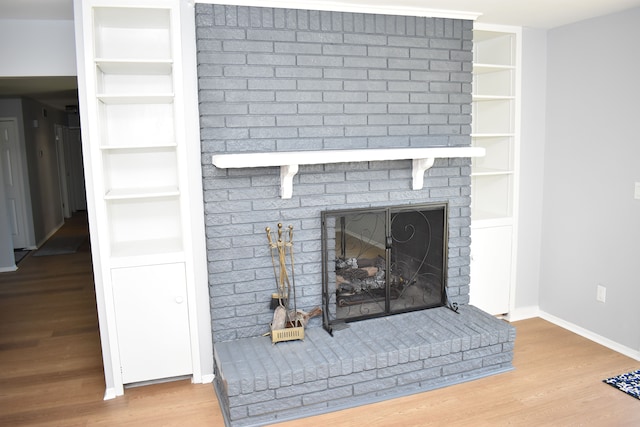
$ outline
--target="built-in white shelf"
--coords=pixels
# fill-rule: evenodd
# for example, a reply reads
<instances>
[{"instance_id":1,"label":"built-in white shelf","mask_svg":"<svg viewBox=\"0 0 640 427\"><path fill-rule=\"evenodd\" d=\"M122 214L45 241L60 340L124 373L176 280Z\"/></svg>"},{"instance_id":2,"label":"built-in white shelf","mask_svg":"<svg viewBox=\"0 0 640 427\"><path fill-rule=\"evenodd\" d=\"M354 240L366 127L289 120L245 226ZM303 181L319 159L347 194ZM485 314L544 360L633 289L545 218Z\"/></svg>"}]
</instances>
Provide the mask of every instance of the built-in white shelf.
<instances>
[{"instance_id":1,"label":"built-in white shelf","mask_svg":"<svg viewBox=\"0 0 640 427\"><path fill-rule=\"evenodd\" d=\"M144 104L167 104L172 103L174 99L174 93L155 94L151 95L147 94L138 94L134 93L126 94L102 94L98 93L97 98L105 104L131 104L135 105Z\"/></svg>"},{"instance_id":2,"label":"built-in white shelf","mask_svg":"<svg viewBox=\"0 0 640 427\"><path fill-rule=\"evenodd\" d=\"M488 138L509 137L513 137L516 135L513 133L477 133L479 134L473 133L472 132L471 137L476 139L483 138Z\"/></svg>"},{"instance_id":3,"label":"built-in white shelf","mask_svg":"<svg viewBox=\"0 0 640 427\"><path fill-rule=\"evenodd\" d=\"M95 58L95 62L98 67L103 73L112 74L121 74L140 75L144 74L155 75L168 75L172 73L173 62L171 59L159 60L147 60L125 59Z\"/></svg>"},{"instance_id":4,"label":"built-in white shelf","mask_svg":"<svg viewBox=\"0 0 640 427\"><path fill-rule=\"evenodd\" d=\"M510 170L506 170L482 168L476 168L476 170L471 174L474 176L485 176L506 175L512 175L514 172Z\"/></svg>"},{"instance_id":5,"label":"built-in white shelf","mask_svg":"<svg viewBox=\"0 0 640 427\"><path fill-rule=\"evenodd\" d=\"M470 303L493 315L502 315L509 313L514 293L516 261L515 254L517 231L517 207L519 138L520 72L519 51L520 47L520 30L514 27L474 26L473 39L472 145L486 148L486 156L474 160L472 165L471 204L472 227Z\"/></svg>"},{"instance_id":6,"label":"built-in white shelf","mask_svg":"<svg viewBox=\"0 0 640 427\"><path fill-rule=\"evenodd\" d=\"M180 196L180 193L177 187L171 187L161 187L155 188L151 187L147 188L132 188L113 190L108 191L105 195L105 200L141 199L147 198L170 197Z\"/></svg>"},{"instance_id":7,"label":"built-in white shelf","mask_svg":"<svg viewBox=\"0 0 640 427\"><path fill-rule=\"evenodd\" d=\"M335 150L306 151L239 153L213 155L212 160L213 165L221 169L234 168L280 167L281 189L281 198L287 199L292 197L293 189L293 178L298 171L299 165L327 164L340 163L412 159L412 189L417 190L422 189L425 171L432 167L436 158L467 158L484 156L486 150L482 147L429 147L427 148L399 148L377 149Z\"/></svg>"},{"instance_id":8,"label":"built-in white shelf","mask_svg":"<svg viewBox=\"0 0 640 427\"><path fill-rule=\"evenodd\" d=\"M492 73L506 71L511 70L515 70L515 66L511 65L484 64L478 63L473 63L473 73L476 74Z\"/></svg>"},{"instance_id":9,"label":"built-in white shelf","mask_svg":"<svg viewBox=\"0 0 640 427\"><path fill-rule=\"evenodd\" d=\"M194 383L203 381L202 370L212 366L211 333L208 298L201 173L189 165L200 164L200 151L192 144L199 141L197 121L197 91L191 85L197 78L195 68L195 46L186 48L181 41L196 39L192 4L182 0L73 0L78 56L84 60L78 62L79 92L83 134L83 152L87 165L86 172L92 185L87 187L87 205L96 215L89 216L95 275L96 303L99 314L105 372L106 399L124 394L124 384L149 382L192 375Z\"/></svg>"},{"instance_id":10,"label":"built-in white shelf","mask_svg":"<svg viewBox=\"0 0 640 427\"><path fill-rule=\"evenodd\" d=\"M513 100L516 98L513 96L491 95L473 95L473 101L496 101L509 100Z\"/></svg>"},{"instance_id":11,"label":"built-in white shelf","mask_svg":"<svg viewBox=\"0 0 640 427\"><path fill-rule=\"evenodd\" d=\"M111 151L115 152L116 151L138 151L142 149L156 150L160 150L177 147L176 141L166 142L162 141L156 145L153 141L137 141L140 143L136 145L132 144L119 146L117 145L110 145L100 146L100 150L102 150L106 152Z\"/></svg>"}]
</instances>

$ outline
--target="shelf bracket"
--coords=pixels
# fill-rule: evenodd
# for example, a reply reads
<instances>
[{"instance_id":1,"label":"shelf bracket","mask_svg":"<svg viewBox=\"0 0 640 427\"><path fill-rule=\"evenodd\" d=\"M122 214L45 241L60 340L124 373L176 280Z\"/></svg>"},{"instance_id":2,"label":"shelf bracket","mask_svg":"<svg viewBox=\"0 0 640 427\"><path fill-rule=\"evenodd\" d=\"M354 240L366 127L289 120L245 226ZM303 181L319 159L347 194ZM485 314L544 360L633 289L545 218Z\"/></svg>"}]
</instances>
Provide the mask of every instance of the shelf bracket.
<instances>
[{"instance_id":1,"label":"shelf bracket","mask_svg":"<svg viewBox=\"0 0 640 427\"><path fill-rule=\"evenodd\" d=\"M429 169L434 165L435 158L412 159L412 190L419 190L423 188L424 182L424 172Z\"/></svg>"},{"instance_id":2,"label":"shelf bracket","mask_svg":"<svg viewBox=\"0 0 640 427\"><path fill-rule=\"evenodd\" d=\"M293 178L297 173L299 168L299 164L294 164L290 165L280 165L280 194L282 199L288 199L292 198L293 186Z\"/></svg>"}]
</instances>

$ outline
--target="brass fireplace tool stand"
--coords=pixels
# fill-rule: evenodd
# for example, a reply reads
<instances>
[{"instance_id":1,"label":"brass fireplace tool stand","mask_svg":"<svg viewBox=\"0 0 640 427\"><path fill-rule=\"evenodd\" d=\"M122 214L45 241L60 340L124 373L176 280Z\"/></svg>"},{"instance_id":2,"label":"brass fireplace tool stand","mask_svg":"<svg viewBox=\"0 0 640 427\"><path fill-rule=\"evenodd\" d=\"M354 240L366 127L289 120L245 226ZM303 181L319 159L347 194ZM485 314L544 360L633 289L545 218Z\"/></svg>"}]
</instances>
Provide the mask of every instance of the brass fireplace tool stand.
<instances>
[{"instance_id":1,"label":"brass fireplace tool stand","mask_svg":"<svg viewBox=\"0 0 640 427\"><path fill-rule=\"evenodd\" d=\"M273 238L270 227L266 227L266 232L272 260L277 292L272 295L272 306L274 310L273 320L271 324L271 337L274 344L278 342L304 339L304 325L298 314L296 303L294 268L293 239L293 226L288 225L288 241L283 235L282 223L278 223L277 240ZM289 260L290 268L286 267Z\"/></svg>"}]
</instances>

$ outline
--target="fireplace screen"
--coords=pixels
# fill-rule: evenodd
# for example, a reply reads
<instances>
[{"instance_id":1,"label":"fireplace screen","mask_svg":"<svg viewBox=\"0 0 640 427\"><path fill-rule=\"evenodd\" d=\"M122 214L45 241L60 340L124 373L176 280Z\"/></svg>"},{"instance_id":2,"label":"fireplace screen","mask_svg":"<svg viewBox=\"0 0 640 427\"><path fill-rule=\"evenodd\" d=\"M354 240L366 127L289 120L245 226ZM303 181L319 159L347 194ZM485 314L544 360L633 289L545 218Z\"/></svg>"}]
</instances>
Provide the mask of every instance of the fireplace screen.
<instances>
[{"instance_id":1,"label":"fireplace screen","mask_svg":"<svg viewBox=\"0 0 640 427\"><path fill-rule=\"evenodd\" d=\"M324 327L331 332L335 324L446 305L445 280L447 253L447 203L439 203L382 208L372 208L336 211L326 211L322 213Z\"/></svg>"}]
</instances>

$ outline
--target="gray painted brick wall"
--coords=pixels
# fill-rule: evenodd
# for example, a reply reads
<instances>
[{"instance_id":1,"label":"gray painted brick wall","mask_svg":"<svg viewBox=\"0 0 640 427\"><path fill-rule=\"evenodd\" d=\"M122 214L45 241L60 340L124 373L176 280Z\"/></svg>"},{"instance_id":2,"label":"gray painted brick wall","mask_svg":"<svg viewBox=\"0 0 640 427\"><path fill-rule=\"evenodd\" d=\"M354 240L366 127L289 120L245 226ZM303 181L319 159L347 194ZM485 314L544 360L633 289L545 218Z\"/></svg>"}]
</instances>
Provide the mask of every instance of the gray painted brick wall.
<instances>
[{"instance_id":1,"label":"gray painted brick wall","mask_svg":"<svg viewBox=\"0 0 640 427\"><path fill-rule=\"evenodd\" d=\"M281 223L294 226L295 273L298 308L309 309L321 305L320 211L330 209L447 201L450 208L448 294L455 303L468 303L470 226L470 159L439 159L425 175L423 190L411 190L411 161L399 161L302 166L294 179L293 198L284 200L279 197L279 168L217 169L210 163L213 153L337 149L449 146L470 146L472 58L472 23L460 20L197 4L196 15L204 193L213 332L215 342L260 335L267 332L273 314L268 305L276 286L264 228ZM318 318L310 326L319 326Z\"/></svg>"}]
</instances>

